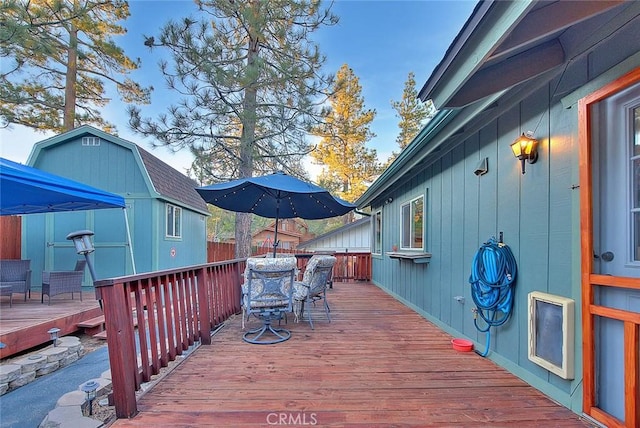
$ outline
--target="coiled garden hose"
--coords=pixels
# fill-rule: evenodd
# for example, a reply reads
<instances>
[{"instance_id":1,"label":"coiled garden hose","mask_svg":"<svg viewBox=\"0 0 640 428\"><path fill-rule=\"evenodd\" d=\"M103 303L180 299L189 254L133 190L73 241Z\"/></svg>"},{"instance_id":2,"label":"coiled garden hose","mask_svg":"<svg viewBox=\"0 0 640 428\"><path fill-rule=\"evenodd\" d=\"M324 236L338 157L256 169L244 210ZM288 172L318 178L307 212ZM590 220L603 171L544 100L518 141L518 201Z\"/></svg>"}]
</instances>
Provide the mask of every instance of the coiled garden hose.
<instances>
[{"instance_id":1,"label":"coiled garden hose","mask_svg":"<svg viewBox=\"0 0 640 428\"><path fill-rule=\"evenodd\" d=\"M490 346L490 328L502 325L507 322L511 315L513 310L514 289L517 272L517 265L513 254L508 246L501 242L497 242L493 237L479 248L474 257L469 282L471 286L471 294L476 307L474 311L474 324L478 331L487 333L486 349L484 353L475 352L484 357L488 354ZM484 321L486 327L478 326L478 315Z\"/></svg>"}]
</instances>

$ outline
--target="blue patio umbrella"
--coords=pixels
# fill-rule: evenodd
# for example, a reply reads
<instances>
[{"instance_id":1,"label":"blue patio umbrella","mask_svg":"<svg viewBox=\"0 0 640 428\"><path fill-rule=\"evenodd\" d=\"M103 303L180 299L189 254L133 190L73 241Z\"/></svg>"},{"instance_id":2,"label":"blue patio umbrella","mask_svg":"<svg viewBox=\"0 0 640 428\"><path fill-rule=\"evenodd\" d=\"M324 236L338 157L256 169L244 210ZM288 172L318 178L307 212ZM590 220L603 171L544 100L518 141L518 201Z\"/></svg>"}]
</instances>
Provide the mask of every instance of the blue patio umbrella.
<instances>
[{"instance_id":1,"label":"blue patio umbrella","mask_svg":"<svg viewBox=\"0 0 640 428\"><path fill-rule=\"evenodd\" d=\"M320 219L343 215L355 209L355 205L334 196L326 189L291 176L281 171L268 175L256 177L249 177L203 187L196 188L196 190L206 202L230 211L251 213L268 218L275 218L276 222L274 238L274 255L277 247L278 219L285 218Z\"/></svg>"}]
</instances>

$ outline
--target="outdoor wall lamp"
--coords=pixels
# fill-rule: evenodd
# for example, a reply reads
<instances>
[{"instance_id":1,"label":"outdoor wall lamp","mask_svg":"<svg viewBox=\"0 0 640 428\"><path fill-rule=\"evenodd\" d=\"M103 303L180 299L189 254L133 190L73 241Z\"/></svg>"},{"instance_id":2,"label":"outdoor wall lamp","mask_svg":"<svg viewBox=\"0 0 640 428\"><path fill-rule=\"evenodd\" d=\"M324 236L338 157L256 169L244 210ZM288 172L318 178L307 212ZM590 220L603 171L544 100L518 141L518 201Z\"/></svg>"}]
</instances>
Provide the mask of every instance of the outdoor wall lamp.
<instances>
[{"instance_id":1,"label":"outdoor wall lamp","mask_svg":"<svg viewBox=\"0 0 640 428\"><path fill-rule=\"evenodd\" d=\"M51 338L54 347L58 346L57 345L57 340L59 336L59 332L62 331L58 328L54 327L54 328L49 329L47 333L50 335L50 340Z\"/></svg>"},{"instance_id":2,"label":"outdoor wall lamp","mask_svg":"<svg viewBox=\"0 0 640 428\"><path fill-rule=\"evenodd\" d=\"M529 130L526 134L524 133L510 145L515 157L521 161L522 174L525 174L525 161L533 165L536 162L538 157L537 150L538 141L533 138L533 133Z\"/></svg>"},{"instance_id":3,"label":"outdoor wall lamp","mask_svg":"<svg viewBox=\"0 0 640 428\"><path fill-rule=\"evenodd\" d=\"M86 398L89 404L89 415L92 415L93 402L96 397L96 392L99 386L98 382L92 380L87 382L81 387L82 391L86 393Z\"/></svg>"}]
</instances>

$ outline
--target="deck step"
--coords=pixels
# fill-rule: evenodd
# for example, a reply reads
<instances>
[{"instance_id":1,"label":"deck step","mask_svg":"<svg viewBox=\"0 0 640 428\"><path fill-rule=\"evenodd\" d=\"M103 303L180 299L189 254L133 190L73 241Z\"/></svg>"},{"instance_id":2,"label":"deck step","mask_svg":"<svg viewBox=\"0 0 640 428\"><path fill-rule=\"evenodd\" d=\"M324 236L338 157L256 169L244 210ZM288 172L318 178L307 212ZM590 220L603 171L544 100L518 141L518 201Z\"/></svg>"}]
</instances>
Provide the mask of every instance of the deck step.
<instances>
[{"instance_id":1,"label":"deck step","mask_svg":"<svg viewBox=\"0 0 640 428\"><path fill-rule=\"evenodd\" d=\"M107 332L108 331L104 330L92 336L93 337L99 339L101 339L106 340L107 338Z\"/></svg>"},{"instance_id":2,"label":"deck step","mask_svg":"<svg viewBox=\"0 0 640 428\"><path fill-rule=\"evenodd\" d=\"M107 340L107 333L105 329L105 316L100 316L80 323L78 323L78 327L84 328L85 333L95 338ZM134 327L137 327L138 323L137 319L134 315L133 319L133 323Z\"/></svg>"},{"instance_id":3,"label":"deck step","mask_svg":"<svg viewBox=\"0 0 640 428\"><path fill-rule=\"evenodd\" d=\"M85 334L93 336L104 331L105 327L105 319L104 315L97 317L87 320L81 322L77 324L78 327L84 329Z\"/></svg>"}]
</instances>

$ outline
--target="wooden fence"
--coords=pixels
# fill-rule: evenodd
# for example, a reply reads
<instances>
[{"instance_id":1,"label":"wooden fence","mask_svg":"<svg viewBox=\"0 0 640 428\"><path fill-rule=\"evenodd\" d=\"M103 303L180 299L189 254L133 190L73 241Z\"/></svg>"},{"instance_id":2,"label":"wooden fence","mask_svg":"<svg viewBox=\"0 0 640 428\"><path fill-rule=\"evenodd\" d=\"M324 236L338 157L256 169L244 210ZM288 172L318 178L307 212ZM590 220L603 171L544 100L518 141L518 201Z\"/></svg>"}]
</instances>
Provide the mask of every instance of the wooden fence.
<instances>
[{"instance_id":1,"label":"wooden fence","mask_svg":"<svg viewBox=\"0 0 640 428\"><path fill-rule=\"evenodd\" d=\"M21 216L0 216L0 259L21 259Z\"/></svg>"},{"instance_id":2,"label":"wooden fence","mask_svg":"<svg viewBox=\"0 0 640 428\"><path fill-rule=\"evenodd\" d=\"M210 263L222 261L231 260L235 258L235 243L223 243L207 241L207 262Z\"/></svg>"}]
</instances>

